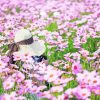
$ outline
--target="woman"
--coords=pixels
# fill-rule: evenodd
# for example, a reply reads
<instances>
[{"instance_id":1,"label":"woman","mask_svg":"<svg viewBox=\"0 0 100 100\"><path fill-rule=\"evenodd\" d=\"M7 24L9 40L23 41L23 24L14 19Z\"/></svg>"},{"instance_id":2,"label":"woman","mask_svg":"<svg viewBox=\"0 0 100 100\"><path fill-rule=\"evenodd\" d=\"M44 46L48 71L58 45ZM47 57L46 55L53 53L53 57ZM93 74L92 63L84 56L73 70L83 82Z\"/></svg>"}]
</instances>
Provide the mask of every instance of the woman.
<instances>
[{"instance_id":1,"label":"woman","mask_svg":"<svg viewBox=\"0 0 100 100\"><path fill-rule=\"evenodd\" d=\"M15 42L9 45L10 51L9 49L8 55L10 59L10 62L9 63L13 64L14 63L13 58L13 53L15 52L19 54L28 54L32 57L35 62L40 62L44 60L45 60L47 64L47 57L43 55L45 51L46 48L45 47L44 41L40 40L36 41L33 40L33 37L29 30L23 29L19 30L19 31L15 33L14 41Z\"/></svg>"},{"instance_id":2,"label":"woman","mask_svg":"<svg viewBox=\"0 0 100 100\"><path fill-rule=\"evenodd\" d=\"M32 64L30 65L38 63L42 61L47 65L48 64L47 61L47 57L43 55L45 51L46 48L45 47L44 41L40 40L37 41L33 40L33 37L29 30L23 29L19 30L19 31L15 33L14 41L15 42L9 45L9 49L10 49L8 53L8 57L10 58L9 64L15 64L16 62L15 60L14 62L13 53L16 52L16 54L21 55L28 54L33 58L33 62L29 64ZM35 81L37 85L40 84L42 84L42 82L37 80L35 77L32 77L28 76L28 78L34 80L34 83ZM25 78L27 77L27 72L23 72L22 70L20 70L20 68L23 64L25 62L21 62L21 64L18 69L18 70L22 71L21 72L25 74L26 77ZM31 73L35 73L34 66L30 71L30 69L28 70L27 71ZM24 68L22 69L26 71L26 69L25 70ZM17 70L14 68L13 68L13 69ZM35 62L37 63L34 63Z\"/></svg>"}]
</instances>

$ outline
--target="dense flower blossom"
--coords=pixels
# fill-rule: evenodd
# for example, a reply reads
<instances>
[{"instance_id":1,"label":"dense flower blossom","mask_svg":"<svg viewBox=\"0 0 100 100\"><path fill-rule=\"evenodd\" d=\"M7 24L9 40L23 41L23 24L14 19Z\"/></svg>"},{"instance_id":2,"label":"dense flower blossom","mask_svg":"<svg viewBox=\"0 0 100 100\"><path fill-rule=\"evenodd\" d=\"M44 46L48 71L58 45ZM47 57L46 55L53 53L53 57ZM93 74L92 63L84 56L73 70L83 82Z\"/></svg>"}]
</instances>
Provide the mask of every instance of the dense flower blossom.
<instances>
[{"instance_id":1,"label":"dense flower blossom","mask_svg":"<svg viewBox=\"0 0 100 100\"><path fill-rule=\"evenodd\" d=\"M17 100L23 100L27 99L23 96L18 96L16 92L12 92L11 94L4 94L0 96L0 99L3 100L14 100L12 99Z\"/></svg>"},{"instance_id":2,"label":"dense flower blossom","mask_svg":"<svg viewBox=\"0 0 100 100\"><path fill-rule=\"evenodd\" d=\"M74 94L78 97L76 98L83 99L88 99L88 98L91 94L90 90L86 88L84 88L76 87L73 92L74 92ZM80 91L80 92L79 93L79 91Z\"/></svg>"},{"instance_id":3,"label":"dense flower blossom","mask_svg":"<svg viewBox=\"0 0 100 100\"><path fill-rule=\"evenodd\" d=\"M0 100L26 100L25 94L30 93L31 95L36 94L39 99L43 98L47 98L49 100L67 100L71 99L86 100L90 100L91 93L92 94L100 96L100 69L99 65L100 48L99 46L100 42L98 42L100 37L99 35L100 31L100 0L0 0L0 58L0 82L3 84L0 84L0 94L3 86L4 92L3 90L4 94L0 95ZM13 54L14 64L9 64L10 58L6 55L8 52L8 44L13 43L14 36L16 31L23 28L30 30L33 36L34 41L41 40L43 39L45 41L46 51L44 54L48 57L48 64L46 64L43 61L39 63L33 61L32 57L30 57L30 53L28 54L20 55L15 52Z\"/></svg>"}]
</instances>

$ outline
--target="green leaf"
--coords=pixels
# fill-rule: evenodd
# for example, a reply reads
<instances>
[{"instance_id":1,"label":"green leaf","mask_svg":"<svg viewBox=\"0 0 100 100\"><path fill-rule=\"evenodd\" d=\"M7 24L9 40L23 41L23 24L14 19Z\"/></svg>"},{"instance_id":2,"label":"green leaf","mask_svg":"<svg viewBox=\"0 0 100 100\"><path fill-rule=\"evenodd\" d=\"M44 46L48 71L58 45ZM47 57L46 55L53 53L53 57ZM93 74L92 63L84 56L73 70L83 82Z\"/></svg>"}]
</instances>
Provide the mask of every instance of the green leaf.
<instances>
[{"instance_id":1,"label":"green leaf","mask_svg":"<svg viewBox=\"0 0 100 100\"><path fill-rule=\"evenodd\" d=\"M73 81L68 82L66 86L64 87L64 91L65 91L70 88L74 88L78 86L78 82L75 80L71 80Z\"/></svg>"},{"instance_id":2,"label":"green leaf","mask_svg":"<svg viewBox=\"0 0 100 100\"><path fill-rule=\"evenodd\" d=\"M70 100L79 100L75 97L71 98L68 99Z\"/></svg>"},{"instance_id":3,"label":"green leaf","mask_svg":"<svg viewBox=\"0 0 100 100\"><path fill-rule=\"evenodd\" d=\"M66 39L66 33L63 33L62 36L63 39Z\"/></svg>"},{"instance_id":4,"label":"green leaf","mask_svg":"<svg viewBox=\"0 0 100 100\"><path fill-rule=\"evenodd\" d=\"M0 31L0 36L2 36L2 33Z\"/></svg>"},{"instance_id":5,"label":"green leaf","mask_svg":"<svg viewBox=\"0 0 100 100\"><path fill-rule=\"evenodd\" d=\"M2 79L0 77L0 94L1 96L4 92L4 89L2 83Z\"/></svg>"},{"instance_id":6,"label":"green leaf","mask_svg":"<svg viewBox=\"0 0 100 100\"><path fill-rule=\"evenodd\" d=\"M85 69L89 71L92 71L92 68L88 62L83 58L82 57L83 61L82 59L81 62L83 69Z\"/></svg>"},{"instance_id":7,"label":"green leaf","mask_svg":"<svg viewBox=\"0 0 100 100\"><path fill-rule=\"evenodd\" d=\"M49 99L43 98L39 99L42 100L47 100Z\"/></svg>"},{"instance_id":8,"label":"green leaf","mask_svg":"<svg viewBox=\"0 0 100 100\"><path fill-rule=\"evenodd\" d=\"M48 15L50 17L54 16L53 15L53 12L49 12Z\"/></svg>"},{"instance_id":9,"label":"green leaf","mask_svg":"<svg viewBox=\"0 0 100 100\"><path fill-rule=\"evenodd\" d=\"M38 35L39 39L44 40L45 38L45 36L39 36Z\"/></svg>"},{"instance_id":10,"label":"green leaf","mask_svg":"<svg viewBox=\"0 0 100 100\"><path fill-rule=\"evenodd\" d=\"M100 100L100 95L96 95L93 93L92 92L90 99L93 100Z\"/></svg>"},{"instance_id":11,"label":"green leaf","mask_svg":"<svg viewBox=\"0 0 100 100\"><path fill-rule=\"evenodd\" d=\"M88 15L92 14L92 12L81 12L81 15Z\"/></svg>"},{"instance_id":12,"label":"green leaf","mask_svg":"<svg viewBox=\"0 0 100 100\"><path fill-rule=\"evenodd\" d=\"M76 34L77 30L73 28L72 28L68 28L68 32L75 32Z\"/></svg>"},{"instance_id":13,"label":"green leaf","mask_svg":"<svg viewBox=\"0 0 100 100\"><path fill-rule=\"evenodd\" d=\"M88 21L85 21L85 22L77 24L78 27L80 27L86 24L87 24Z\"/></svg>"},{"instance_id":14,"label":"green leaf","mask_svg":"<svg viewBox=\"0 0 100 100\"><path fill-rule=\"evenodd\" d=\"M72 19L68 22L74 22L80 19L76 18L73 18L75 19Z\"/></svg>"},{"instance_id":15,"label":"green leaf","mask_svg":"<svg viewBox=\"0 0 100 100\"><path fill-rule=\"evenodd\" d=\"M8 45L3 45L1 48L3 53L5 53L9 50Z\"/></svg>"},{"instance_id":16,"label":"green leaf","mask_svg":"<svg viewBox=\"0 0 100 100\"><path fill-rule=\"evenodd\" d=\"M74 48L73 42L73 38L69 38L68 41L68 46L65 50L65 52L69 52L74 53L72 52L77 52L79 50L76 48Z\"/></svg>"},{"instance_id":17,"label":"green leaf","mask_svg":"<svg viewBox=\"0 0 100 100\"><path fill-rule=\"evenodd\" d=\"M58 26L56 22L54 22L45 27L45 29L51 32L57 31L58 30Z\"/></svg>"},{"instance_id":18,"label":"green leaf","mask_svg":"<svg viewBox=\"0 0 100 100\"><path fill-rule=\"evenodd\" d=\"M39 100L35 94L32 94L28 93L24 95L26 98L26 100Z\"/></svg>"},{"instance_id":19,"label":"green leaf","mask_svg":"<svg viewBox=\"0 0 100 100\"><path fill-rule=\"evenodd\" d=\"M100 31L96 31L96 34L99 35L100 35Z\"/></svg>"},{"instance_id":20,"label":"green leaf","mask_svg":"<svg viewBox=\"0 0 100 100\"><path fill-rule=\"evenodd\" d=\"M56 92L52 93L53 95L57 97L63 93L61 92Z\"/></svg>"},{"instance_id":21,"label":"green leaf","mask_svg":"<svg viewBox=\"0 0 100 100\"><path fill-rule=\"evenodd\" d=\"M20 13L21 9L18 7L16 7L16 12L19 13Z\"/></svg>"},{"instance_id":22,"label":"green leaf","mask_svg":"<svg viewBox=\"0 0 100 100\"><path fill-rule=\"evenodd\" d=\"M92 53L96 51L100 45L99 41L100 43L100 38L90 38L92 37L88 38L86 43L82 44L82 47ZM99 44L98 45L98 43L99 43Z\"/></svg>"}]
</instances>

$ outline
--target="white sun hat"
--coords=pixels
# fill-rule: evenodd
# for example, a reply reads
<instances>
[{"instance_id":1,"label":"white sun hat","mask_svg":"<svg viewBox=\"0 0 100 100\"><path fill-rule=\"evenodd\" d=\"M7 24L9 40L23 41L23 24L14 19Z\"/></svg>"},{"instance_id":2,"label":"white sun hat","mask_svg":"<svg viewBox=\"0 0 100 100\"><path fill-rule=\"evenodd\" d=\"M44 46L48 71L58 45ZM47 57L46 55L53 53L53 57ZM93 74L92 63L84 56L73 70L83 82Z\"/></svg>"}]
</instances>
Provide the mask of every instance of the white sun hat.
<instances>
[{"instance_id":1,"label":"white sun hat","mask_svg":"<svg viewBox=\"0 0 100 100\"><path fill-rule=\"evenodd\" d=\"M15 33L15 35L14 42L17 43L21 42L26 40L26 44L19 44L19 50L15 53L22 54L29 54L31 56L38 56L42 55L45 51L46 48L45 47L44 41L42 40L35 41L34 42L33 37L30 31L26 29L22 29L18 31ZM31 39L31 43L29 43L27 45L27 41L28 39L28 43L30 38Z\"/></svg>"}]
</instances>

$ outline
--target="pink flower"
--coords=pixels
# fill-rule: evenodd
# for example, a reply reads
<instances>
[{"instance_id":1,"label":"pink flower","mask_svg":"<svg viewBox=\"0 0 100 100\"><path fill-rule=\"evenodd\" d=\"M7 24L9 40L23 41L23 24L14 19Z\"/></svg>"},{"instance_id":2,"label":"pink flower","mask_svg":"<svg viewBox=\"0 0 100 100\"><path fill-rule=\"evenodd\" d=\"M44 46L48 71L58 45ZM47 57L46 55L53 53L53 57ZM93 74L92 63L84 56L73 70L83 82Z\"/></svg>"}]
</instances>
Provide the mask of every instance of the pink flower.
<instances>
[{"instance_id":1,"label":"pink flower","mask_svg":"<svg viewBox=\"0 0 100 100\"><path fill-rule=\"evenodd\" d=\"M23 64L23 66L25 69L29 69L29 70L33 68L34 67L30 64Z\"/></svg>"},{"instance_id":2,"label":"pink flower","mask_svg":"<svg viewBox=\"0 0 100 100\"><path fill-rule=\"evenodd\" d=\"M63 90L63 86L55 86L51 88L50 91L53 92L62 92Z\"/></svg>"},{"instance_id":3,"label":"pink flower","mask_svg":"<svg viewBox=\"0 0 100 100\"><path fill-rule=\"evenodd\" d=\"M57 98L57 100L65 100L65 95L63 93L61 96L60 94ZM67 99L66 98L66 100L67 100Z\"/></svg>"},{"instance_id":4,"label":"pink flower","mask_svg":"<svg viewBox=\"0 0 100 100\"><path fill-rule=\"evenodd\" d=\"M82 55L82 56L87 57L89 55L89 51L83 49L79 51Z\"/></svg>"},{"instance_id":5,"label":"pink flower","mask_svg":"<svg viewBox=\"0 0 100 100\"><path fill-rule=\"evenodd\" d=\"M39 86L38 89L40 91L48 87L46 86Z\"/></svg>"},{"instance_id":6,"label":"pink flower","mask_svg":"<svg viewBox=\"0 0 100 100\"><path fill-rule=\"evenodd\" d=\"M96 95L100 95L100 87L98 85L97 87L93 87L92 89L92 93L93 91Z\"/></svg>"},{"instance_id":7,"label":"pink flower","mask_svg":"<svg viewBox=\"0 0 100 100\"><path fill-rule=\"evenodd\" d=\"M81 43L86 43L87 41L86 35L85 38L84 36L81 40Z\"/></svg>"},{"instance_id":8,"label":"pink flower","mask_svg":"<svg viewBox=\"0 0 100 100\"><path fill-rule=\"evenodd\" d=\"M100 84L100 76L98 76L90 78L89 82L88 82L90 86L99 86Z\"/></svg>"},{"instance_id":9,"label":"pink flower","mask_svg":"<svg viewBox=\"0 0 100 100\"><path fill-rule=\"evenodd\" d=\"M43 91L45 92L40 92L38 95L38 97L42 98L46 98L51 99L53 97L50 93L50 91Z\"/></svg>"},{"instance_id":10,"label":"pink flower","mask_svg":"<svg viewBox=\"0 0 100 100\"><path fill-rule=\"evenodd\" d=\"M12 75L16 82L20 82L24 80L25 79L25 75L24 74L20 72L17 72Z\"/></svg>"},{"instance_id":11,"label":"pink flower","mask_svg":"<svg viewBox=\"0 0 100 100\"><path fill-rule=\"evenodd\" d=\"M25 84L22 84L22 87L27 88L25 89L29 92L31 89L33 85L32 82L32 80L24 80L23 83ZM20 87L21 87L21 86L20 85Z\"/></svg>"},{"instance_id":12,"label":"pink flower","mask_svg":"<svg viewBox=\"0 0 100 100\"><path fill-rule=\"evenodd\" d=\"M13 53L14 61L21 60L21 57L23 57L17 54L19 53L16 52Z\"/></svg>"},{"instance_id":13,"label":"pink flower","mask_svg":"<svg viewBox=\"0 0 100 100\"><path fill-rule=\"evenodd\" d=\"M16 97L16 100L25 100L27 99L23 96L20 96ZM13 100L14 100L14 99L13 98Z\"/></svg>"},{"instance_id":14,"label":"pink flower","mask_svg":"<svg viewBox=\"0 0 100 100\"><path fill-rule=\"evenodd\" d=\"M18 94L22 95L26 93L27 93L27 89L23 87L16 91L17 93Z\"/></svg>"},{"instance_id":15,"label":"pink flower","mask_svg":"<svg viewBox=\"0 0 100 100\"><path fill-rule=\"evenodd\" d=\"M31 92L34 93L39 93L40 91L36 85L35 85L31 88Z\"/></svg>"},{"instance_id":16,"label":"pink flower","mask_svg":"<svg viewBox=\"0 0 100 100\"><path fill-rule=\"evenodd\" d=\"M75 88L74 87L73 94L77 96L77 98L82 99L86 99L84 100L89 99L87 98L91 96L91 93L89 89L85 88L80 88L79 86Z\"/></svg>"},{"instance_id":17,"label":"pink flower","mask_svg":"<svg viewBox=\"0 0 100 100\"><path fill-rule=\"evenodd\" d=\"M10 32L8 36L9 36L10 39L13 39L14 37L14 33Z\"/></svg>"},{"instance_id":18,"label":"pink flower","mask_svg":"<svg viewBox=\"0 0 100 100\"><path fill-rule=\"evenodd\" d=\"M0 100L25 100L27 99L23 96L19 96L15 93L17 92L13 92L10 94L4 94L0 96Z\"/></svg>"},{"instance_id":19,"label":"pink flower","mask_svg":"<svg viewBox=\"0 0 100 100\"><path fill-rule=\"evenodd\" d=\"M80 54L76 52L77 53L72 53L71 56L72 56L74 60L79 61L80 61Z\"/></svg>"},{"instance_id":20,"label":"pink flower","mask_svg":"<svg viewBox=\"0 0 100 100\"><path fill-rule=\"evenodd\" d=\"M32 57L28 54L19 54L16 52L13 53L14 57L14 61L20 60L27 63L28 62L32 62L33 61Z\"/></svg>"},{"instance_id":21,"label":"pink flower","mask_svg":"<svg viewBox=\"0 0 100 100\"><path fill-rule=\"evenodd\" d=\"M0 100L11 100L10 95L8 94L4 94L0 96Z\"/></svg>"},{"instance_id":22,"label":"pink flower","mask_svg":"<svg viewBox=\"0 0 100 100\"><path fill-rule=\"evenodd\" d=\"M1 100L16 100L16 96L17 96L16 92L13 92L9 94L3 94L0 99Z\"/></svg>"},{"instance_id":23,"label":"pink flower","mask_svg":"<svg viewBox=\"0 0 100 100\"><path fill-rule=\"evenodd\" d=\"M57 85L60 84L65 84L72 80L73 80L72 76L71 78L59 78L53 82L53 83Z\"/></svg>"},{"instance_id":24,"label":"pink flower","mask_svg":"<svg viewBox=\"0 0 100 100\"><path fill-rule=\"evenodd\" d=\"M0 62L0 69L3 68L5 68L7 64L3 61L1 59Z\"/></svg>"},{"instance_id":25,"label":"pink flower","mask_svg":"<svg viewBox=\"0 0 100 100\"><path fill-rule=\"evenodd\" d=\"M0 61L0 73L2 73L5 69L7 65L6 63L1 60Z\"/></svg>"},{"instance_id":26,"label":"pink flower","mask_svg":"<svg viewBox=\"0 0 100 100\"><path fill-rule=\"evenodd\" d=\"M3 59L4 63L8 63L9 61L9 57L6 56L2 56L2 61Z\"/></svg>"},{"instance_id":27,"label":"pink flower","mask_svg":"<svg viewBox=\"0 0 100 100\"><path fill-rule=\"evenodd\" d=\"M59 70L58 69L51 66L51 67L52 68L48 67L46 73L45 71L44 79L48 81L49 82L53 82L57 79L59 78L59 75L60 77L63 73L63 71ZM50 68L50 69L49 70L49 68Z\"/></svg>"},{"instance_id":28,"label":"pink flower","mask_svg":"<svg viewBox=\"0 0 100 100\"><path fill-rule=\"evenodd\" d=\"M81 85L82 87L86 86L85 87L87 86L91 88L91 87L98 86L100 83L100 77L96 71L89 72L85 70L84 69L83 73L78 73L77 75L77 79L78 81ZM92 78L91 79L91 77L92 77Z\"/></svg>"},{"instance_id":29,"label":"pink flower","mask_svg":"<svg viewBox=\"0 0 100 100\"><path fill-rule=\"evenodd\" d=\"M59 76L59 75L58 71L51 69L53 70L49 70L45 72L47 73L44 75L44 80L47 80L48 82L52 82L56 80Z\"/></svg>"},{"instance_id":30,"label":"pink flower","mask_svg":"<svg viewBox=\"0 0 100 100\"><path fill-rule=\"evenodd\" d=\"M21 60L24 62L32 62L33 61L32 57L28 54L23 54L25 55L19 55L21 56Z\"/></svg>"},{"instance_id":31,"label":"pink flower","mask_svg":"<svg viewBox=\"0 0 100 100\"><path fill-rule=\"evenodd\" d=\"M8 78L4 80L3 85L4 89L7 90L13 88L14 84L15 83L13 78L12 77L8 77Z\"/></svg>"},{"instance_id":32,"label":"pink flower","mask_svg":"<svg viewBox=\"0 0 100 100\"><path fill-rule=\"evenodd\" d=\"M73 89L70 88L66 90L65 93L65 97L67 94L67 97L72 98L73 96Z\"/></svg>"},{"instance_id":33,"label":"pink flower","mask_svg":"<svg viewBox=\"0 0 100 100\"><path fill-rule=\"evenodd\" d=\"M82 65L78 62L74 62L72 65L72 73L75 74L82 72Z\"/></svg>"},{"instance_id":34,"label":"pink flower","mask_svg":"<svg viewBox=\"0 0 100 100\"><path fill-rule=\"evenodd\" d=\"M67 61L71 62L75 62L74 61L71 57L70 59L71 55L72 54L68 53L64 55L64 57Z\"/></svg>"}]
</instances>

